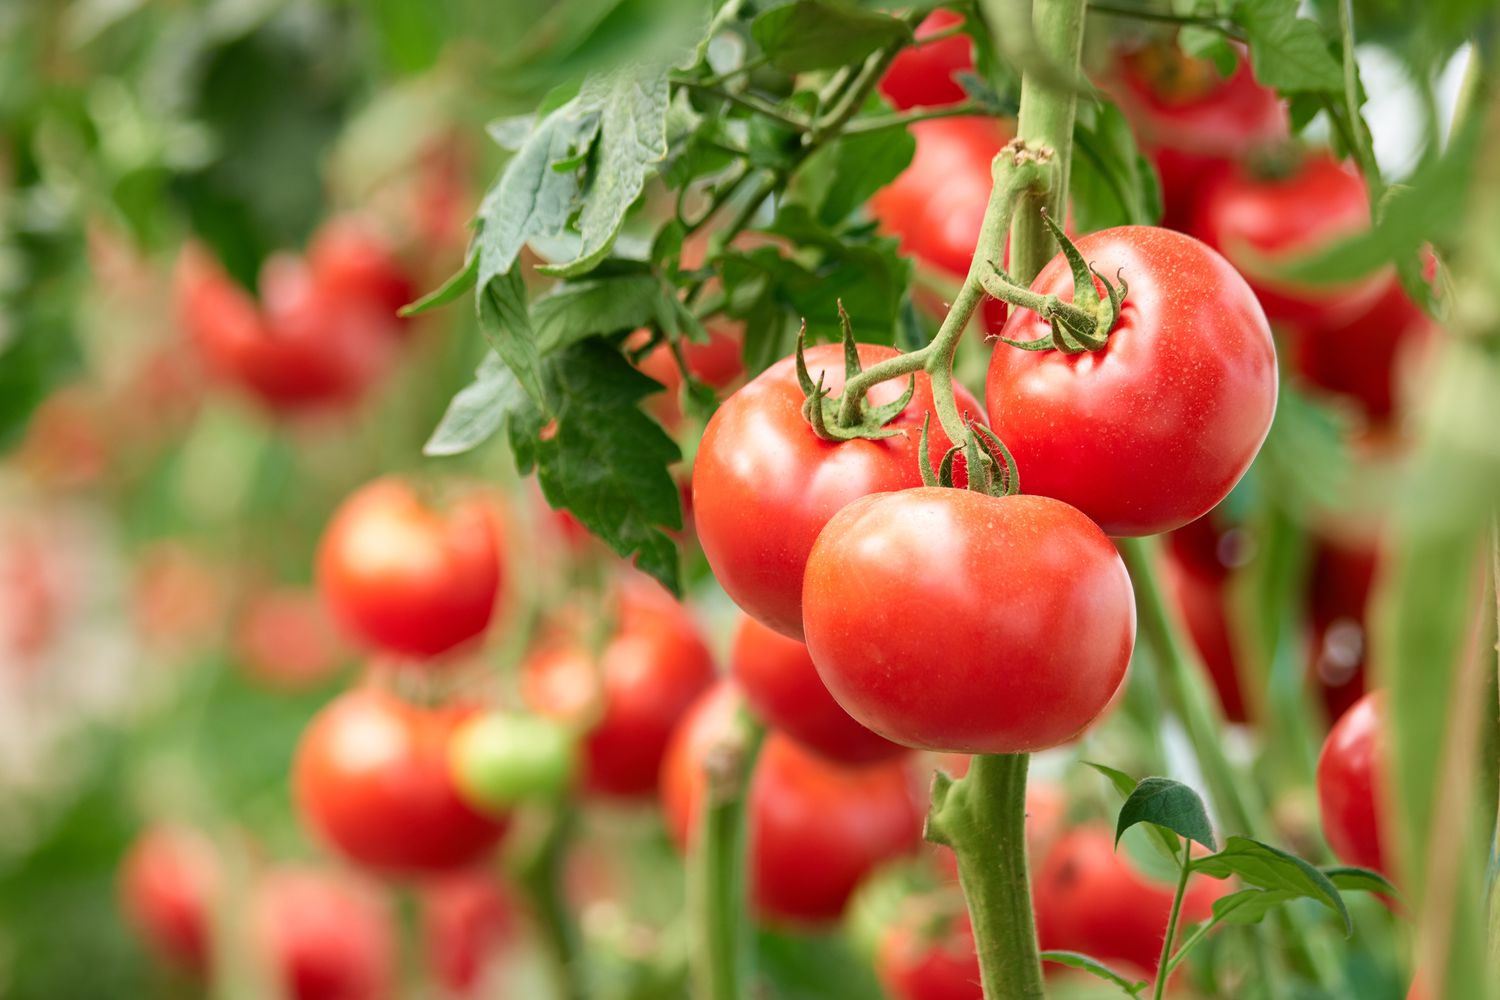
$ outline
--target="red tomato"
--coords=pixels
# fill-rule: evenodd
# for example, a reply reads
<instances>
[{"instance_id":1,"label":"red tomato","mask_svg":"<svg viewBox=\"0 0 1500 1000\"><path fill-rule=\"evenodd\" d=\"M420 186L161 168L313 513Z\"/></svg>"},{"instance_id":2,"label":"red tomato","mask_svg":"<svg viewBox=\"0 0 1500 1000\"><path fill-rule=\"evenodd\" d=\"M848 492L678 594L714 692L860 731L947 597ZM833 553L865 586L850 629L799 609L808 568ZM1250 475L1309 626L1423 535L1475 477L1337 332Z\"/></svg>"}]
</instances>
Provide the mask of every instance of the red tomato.
<instances>
[{"instance_id":1,"label":"red tomato","mask_svg":"<svg viewBox=\"0 0 1500 1000\"><path fill-rule=\"evenodd\" d=\"M911 920L893 924L886 929L877 946L876 969L882 988L895 1000L983 1000L978 959L971 922L967 912L960 910L937 921L927 920L919 924Z\"/></svg>"},{"instance_id":2,"label":"red tomato","mask_svg":"<svg viewBox=\"0 0 1500 1000\"><path fill-rule=\"evenodd\" d=\"M623 797L654 796L665 748L680 717L716 677L712 656L689 612L652 581L632 578L620 588L615 628L596 660L579 634L540 649L523 665L523 694L533 710L549 717L575 721L592 720L582 745L585 788L598 794Z\"/></svg>"},{"instance_id":3,"label":"red tomato","mask_svg":"<svg viewBox=\"0 0 1500 1000\"><path fill-rule=\"evenodd\" d=\"M1237 69L1225 79L1211 62L1186 55L1173 43L1143 47L1122 56L1117 63L1117 85L1111 89L1120 107L1130 121L1141 144L1155 162L1161 179L1164 208L1163 224L1180 230L1188 223L1202 180L1225 165L1242 161L1258 149L1282 143L1288 136L1287 107L1274 91L1257 83L1243 54L1237 51Z\"/></svg>"},{"instance_id":4,"label":"red tomato","mask_svg":"<svg viewBox=\"0 0 1500 1000\"><path fill-rule=\"evenodd\" d=\"M1145 535L1170 530L1204 515L1227 495L1252 462L1269 429L1277 398L1277 362L1269 327L1251 289L1224 259L1193 238L1162 228L1125 226L1097 232L1076 241L1083 256L1112 281L1117 272L1129 286L1118 322L1105 347L1097 352L1025 351L997 343L985 387L991 424L1016 457L1022 490L1067 501L1091 517L1111 536ZM1048 263L1031 287L1036 292L1071 300L1073 279L1061 254ZM1002 334L1020 342L1050 335L1050 326L1033 310L1014 310Z\"/></svg>"},{"instance_id":5,"label":"red tomato","mask_svg":"<svg viewBox=\"0 0 1500 1000\"><path fill-rule=\"evenodd\" d=\"M1259 177L1242 163L1218 173L1204 183L1189 231L1222 252L1248 280L1272 322L1310 331L1346 324L1374 304L1388 285L1389 269L1340 285L1306 286L1270 274L1272 267L1294 260L1370 227L1367 186L1359 174L1324 151L1307 155L1289 174Z\"/></svg>"},{"instance_id":6,"label":"red tomato","mask_svg":"<svg viewBox=\"0 0 1500 1000\"><path fill-rule=\"evenodd\" d=\"M392 323L398 323L396 311L416 298L413 282L389 243L370 222L347 215L324 222L313 236L307 251L308 264L318 285L339 302L369 304Z\"/></svg>"},{"instance_id":7,"label":"red tomato","mask_svg":"<svg viewBox=\"0 0 1500 1000\"><path fill-rule=\"evenodd\" d=\"M509 894L494 877L479 873L459 873L429 883L422 888L423 919L428 963L439 983L451 993L461 996L483 995L486 975L498 954L511 942L516 928L516 906Z\"/></svg>"},{"instance_id":8,"label":"red tomato","mask_svg":"<svg viewBox=\"0 0 1500 1000\"><path fill-rule=\"evenodd\" d=\"M120 872L121 902L127 917L154 952L173 964L199 974L207 970L210 952L210 910L218 879L217 857L210 842L195 830L161 825L144 831L125 855Z\"/></svg>"},{"instance_id":9,"label":"red tomato","mask_svg":"<svg viewBox=\"0 0 1500 1000\"><path fill-rule=\"evenodd\" d=\"M915 394L903 412L887 427L904 433L890 438L833 443L818 438L802 415L803 395L797 380L794 359L786 357L727 399L709 422L696 455L693 476L693 509L699 539L717 580L740 607L767 626L795 638L802 638L802 578L807 556L822 526L845 504L866 494L920 485L918 448L923 421L933 408L930 378L918 373ZM835 393L843 389L843 347L833 344L807 348L806 363L815 383L822 372L826 387ZM866 398L875 406L898 399L907 386L904 379L877 384ZM936 468L949 444L933 413L928 451ZM859 356L866 367L898 353L887 346L859 345ZM955 385L959 411L979 416L979 405L968 392Z\"/></svg>"},{"instance_id":10,"label":"red tomato","mask_svg":"<svg viewBox=\"0 0 1500 1000\"><path fill-rule=\"evenodd\" d=\"M333 613L353 635L373 646L410 657L436 657L479 638L488 627L504 586L501 538L490 500L474 496L455 505L443 517L425 505L411 486L398 479L384 477L362 487L344 501L325 530L317 556L318 587Z\"/></svg>"},{"instance_id":11,"label":"red tomato","mask_svg":"<svg viewBox=\"0 0 1500 1000\"><path fill-rule=\"evenodd\" d=\"M892 62L879 85L880 90L895 107L902 110L917 106L937 106L955 103L966 99L965 91L955 78L955 74L974 70L973 42L966 34L961 33L937 41L914 45L900 52ZM949 10L938 9L928 15L915 31L917 41L962 24L965 18Z\"/></svg>"},{"instance_id":12,"label":"red tomato","mask_svg":"<svg viewBox=\"0 0 1500 1000\"><path fill-rule=\"evenodd\" d=\"M748 804L752 893L759 913L768 920L800 924L821 923L837 919L857 885L878 864L918 848L924 818L912 773L898 760L857 768L836 765L803 750L793 741L773 731L765 738L753 775ZM725 681L706 693L684 718L669 747L663 764L661 794L667 825L681 848L687 845L702 805L704 760L739 708L740 698L734 687Z\"/></svg>"},{"instance_id":13,"label":"red tomato","mask_svg":"<svg viewBox=\"0 0 1500 1000\"><path fill-rule=\"evenodd\" d=\"M1115 846L1112 834L1104 827L1088 826L1066 833L1054 846L1039 871L1033 889L1040 947L1046 950L1070 950L1085 953L1106 963L1125 962L1151 975L1156 970L1175 892L1175 885L1146 879ZM1191 877L1182 907L1179 927L1209 919L1214 901L1230 891L1229 884L1200 875Z\"/></svg>"},{"instance_id":14,"label":"red tomato","mask_svg":"<svg viewBox=\"0 0 1500 1000\"><path fill-rule=\"evenodd\" d=\"M1367 607L1378 565L1378 551L1370 545L1341 543L1323 539L1316 541L1308 590L1311 670L1317 683L1330 719L1338 718L1365 694L1368 637L1367 626Z\"/></svg>"},{"instance_id":15,"label":"red tomato","mask_svg":"<svg viewBox=\"0 0 1500 1000\"><path fill-rule=\"evenodd\" d=\"M1342 716L1330 731L1320 755L1317 770L1317 787L1324 834L1335 855L1346 864L1387 872L1380 811L1381 785L1386 749L1384 696L1379 692L1372 692L1359 700Z\"/></svg>"},{"instance_id":16,"label":"red tomato","mask_svg":"<svg viewBox=\"0 0 1500 1000\"><path fill-rule=\"evenodd\" d=\"M786 734L803 746L841 764L862 764L887 759L903 753L905 749L864 728L839 706L822 682L805 645L742 615L730 655L730 671L751 709L762 722Z\"/></svg>"},{"instance_id":17,"label":"red tomato","mask_svg":"<svg viewBox=\"0 0 1500 1000\"><path fill-rule=\"evenodd\" d=\"M234 639L236 654L242 665L255 679L277 690L298 691L314 687L328 680L341 666L344 652L333 625L316 594L307 589L285 587L266 590L253 596L241 611Z\"/></svg>"},{"instance_id":18,"label":"red tomato","mask_svg":"<svg viewBox=\"0 0 1500 1000\"><path fill-rule=\"evenodd\" d=\"M683 340L682 347L684 360L695 377L717 389L727 388L743 375L741 335L736 331L722 326L711 324L708 329L710 339L705 345ZM682 420L680 397L682 385L681 372L669 346L663 342L638 361L639 370L664 386L664 390L649 397L646 403L647 408L668 431L678 430Z\"/></svg>"},{"instance_id":19,"label":"red tomato","mask_svg":"<svg viewBox=\"0 0 1500 1000\"><path fill-rule=\"evenodd\" d=\"M1229 721L1241 723L1248 721L1249 716L1239 676L1233 639L1228 623L1228 578L1224 572L1206 571L1179 555L1177 546L1167 546L1162 564L1165 589L1185 623L1194 646L1203 660L1216 690L1226 717Z\"/></svg>"},{"instance_id":20,"label":"red tomato","mask_svg":"<svg viewBox=\"0 0 1500 1000\"><path fill-rule=\"evenodd\" d=\"M287 1000L386 1000L394 995L396 983L397 930L391 908L374 887L350 877L316 870L286 869L268 872L256 887L252 905L252 928L267 965L276 970Z\"/></svg>"},{"instance_id":21,"label":"red tomato","mask_svg":"<svg viewBox=\"0 0 1500 1000\"><path fill-rule=\"evenodd\" d=\"M889 739L911 747L970 753L1020 753L1053 747L1075 738L1103 711L1123 680L1134 642L1135 606L1129 576L1109 539L1079 511L1044 496L993 497L962 489L919 488L862 498L841 510L821 533L808 560L804 588L804 621L811 658L832 695L855 719Z\"/></svg>"},{"instance_id":22,"label":"red tomato","mask_svg":"<svg viewBox=\"0 0 1500 1000\"><path fill-rule=\"evenodd\" d=\"M452 731L474 712L466 707L422 708L374 688L359 688L340 695L313 718L296 749L293 778L296 801L304 820L345 857L370 869L397 875L441 872L470 865L488 854L505 831L507 821L475 813L461 798L449 774L448 747Z\"/></svg>"}]
</instances>

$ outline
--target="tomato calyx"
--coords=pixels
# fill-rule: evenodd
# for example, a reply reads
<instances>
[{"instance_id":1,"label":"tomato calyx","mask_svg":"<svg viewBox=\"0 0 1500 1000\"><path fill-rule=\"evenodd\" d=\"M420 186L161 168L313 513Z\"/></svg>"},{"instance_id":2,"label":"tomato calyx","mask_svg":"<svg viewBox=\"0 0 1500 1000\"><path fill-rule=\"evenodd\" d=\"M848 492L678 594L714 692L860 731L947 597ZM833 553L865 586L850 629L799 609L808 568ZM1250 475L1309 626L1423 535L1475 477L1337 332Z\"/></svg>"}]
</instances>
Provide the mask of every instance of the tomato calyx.
<instances>
[{"instance_id":1,"label":"tomato calyx","mask_svg":"<svg viewBox=\"0 0 1500 1000\"><path fill-rule=\"evenodd\" d=\"M1044 209L1042 219L1056 241L1072 272L1074 291L1072 302L1067 302L1055 294L1042 295L1020 287L998 264L993 265L993 273L981 277L981 284L989 295L1015 306L1037 312L1050 324L1050 335L1025 342L1003 337L997 338L1007 345L1027 351L1058 350L1069 355L1103 349L1118 320L1129 286L1119 272L1113 284L1085 260L1075 244Z\"/></svg>"},{"instance_id":2,"label":"tomato calyx","mask_svg":"<svg viewBox=\"0 0 1500 1000\"><path fill-rule=\"evenodd\" d=\"M836 397L824 385L823 372L814 383L805 360L806 321L799 330L795 356L797 378L805 397L803 415L819 438L831 441L846 441L860 438L881 439L899 435L904 432L886 426L904 411L915 393L915 375L910 376L905 393L884 405L865 408L862 392L843 391ZM846 387L863 371L849 317L840 300L838 304L844 350Z\"/></svg>"},{"instance_id":3,"label":"tomato calyx","mask_svg":"<svg viewBox=\"0 0 1500 1000\"><path fill-rule=\"evenodd\" d=\"M955 487L953 472L958 453L963 452L968 472L967 488L994 497L1012 496L1020 492L1019 474L1013 455L1001 439L985 425L971 418L964 420L967 432L963 444L950 446L934 471L928 449L928 439L931 417L930 413L924 419L919 448L919 466L924 486Z\"/></svg>"}]
</instances>

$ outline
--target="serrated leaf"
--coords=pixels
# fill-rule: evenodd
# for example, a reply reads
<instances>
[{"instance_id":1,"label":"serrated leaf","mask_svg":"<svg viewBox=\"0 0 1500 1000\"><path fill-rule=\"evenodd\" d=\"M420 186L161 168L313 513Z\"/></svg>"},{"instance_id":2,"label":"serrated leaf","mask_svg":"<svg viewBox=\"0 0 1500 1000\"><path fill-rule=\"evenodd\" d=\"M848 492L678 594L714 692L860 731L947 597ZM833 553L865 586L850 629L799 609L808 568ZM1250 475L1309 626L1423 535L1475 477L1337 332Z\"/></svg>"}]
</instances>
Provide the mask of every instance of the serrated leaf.
<instances>
[{"instance_id":1,"label":"serrated leaf","mask_svg":"<svg viewBox=\"0 0 1500 1000\"><path fill-rule=\"evenodd\" d=\"M856 64L881 47L912 40L912 29L901 19L832 0L795 0L795 2L763 12L751 23L752 36L773 65L785 72L795 73Z\"/></svg>"},{"instance_id":2,"label":"serrated leaf","mask_svg":"<svg viewBox=\"0 0 1500 1000\"><path fill-rule=\"evenodd\" d=\"M471 450L483 443L502 427L508 414L527 401L525 393L510 370L493 350L488 352L477 368L473 381L455 394L442 418L423 448L424 455L435 457L458 455Z\"/></svg>"},{"instance_id":3,"label":"serrated leaf","mask_svg":"<svg viewBox=\"0 0 1500 1000\"><path fill-rule=\"evenodd\" d=\"M1299 0L1238 0L1233 9L1233 20L1244 28L1249 42L1252 68L1257 81L1263 85L1288 93L1307 91L1340 92L1343 83L1341 66L1331 53L1328 40L1315 22L1298 17Z\"/></svg>"},{"instance_id":4,"label":"serrated leaf","mask_svg":"<svg viewBox=\"0 0 1500 1000\"><path fill-rule=\"evenodd\" d=\"M1074 130L1075 151L1069 184L1075 223L1079 230L1087 232L1120 225L1153 225L1159 222L1162 210L1160 185L1156 173L1136 144L1133 133L1122 112L1110 102L1082 105Z\"/></svg>"},{"instance_id":5,"label":"serrated leaf","mask_svg":"<svg viewBox=\"0 0 1500 1000\"><path fill-rule=\"evenodd\" d=\"M1337 866L1321 869L1339 891L1357 891L1399 898L1398 890L1381 874L1368 869L1350 866Z\"/></svg>"},{"instance_id":6,"label":"serrated leaf","mask_svg":"<svg viewBox=\"0 0 1500 1000\"><path fill-rule=\"evenodd\" d=\"M1119 973L1091 956L1076 952L1061 950L1050 950L1039 953L1041 961L1054 963L1087 972L1119 987L1131 996L1137 996L1149 986L1146 981L1134 980Z\"/></svg>"},{"instance_id":7,"label":"serrated leaf","mask_svg":"<svg viewBox=\"0 0 1500 1000\"><path fill-rule=\"evenodd\" d=\"M1213 918L1220 923L1247 925L1261 922L1265 915L1275 908L1299 897L1299 893L1283 890L1244 889L1227 895L1215 900L1212 907Z\"/></svg>"},{"instance_id":8,"label":"serrated leaf","mask_svg":"<svg viewBox=\"0 0 1500 1000\"><path fill-rule=\"evenodd\" d=\"M1340 916L1347 934L1352 928L1349 915L1338 889L1326 875L1308 862L1285 851L1246 837L1231 836L1221 852L1192 861L1194 871L1222 879L1235 876L1248 885L1271 891L1284 892L1316 900Z\"/></svg>"},{"instance_id":9,"label":"serrated leaf","mask_svg":"<svg viewBox=\"0 0 1500 1000\"><path fill-rule=\"evenodd\" d=\"M549 410L539 371L540 358L527 309L527 291L516 267L509 272L497 276L482 287L476 299L479 327L485 338L515 376L518 382L538 407L545 412Z\"/></svg>"},{"instance_id":10,"label":"serrated leaf","mask_svg":"<svg viewBox=\"0 0 1500 1000\"><path fill-rule=\"evenodd\" d=\"M900 126L843 137L818 151L803 167L803 171L826 169L826 191L817 210L818 219L826 225L835 226L847 219L877 191L895 179L910 164L917 143L908 129Z\"/></svg>"},{"instance_id":11,"label":"serrated leaf","mask_svg":"<svg viewBox=\"0 0 1500 1000\"><path fill-rule=\"evenodd\" d=\"M1084 761L1084 764L1104 776L1122 796L1127 798L1132 794L1139 783L1137 779L1122 771L1096 762Z\"/></svg>"},{"instance_id":12,"label":"serrated leaf","mask_svg":"<svg viewBox=\"0 0 1500 1000\"><path fill-rule=\"evenodd\" d=\"M531 317L539 353L546 355L592 336L609 334L636 329L663 320L674 311L660 280L654 274L647 273L611 278L597 278L561 284L532 304Z\"/></svg>"},{"instance_id":13,"label":"serrated leaf","mask_svg":"<svg viewBox=\"0 0 1500 1000\"><path fill-rule=\"evenodd\" d=\"M1216 844L1205 806L1198 793L1185 784L1164 777L1148 777L1137 784L1121 808L1117 822L1115 838L1116 844L1127 829L1141 823L1149 823L1201 844L1209 850L1215 850Z\"/></svg>"}]
</instances>

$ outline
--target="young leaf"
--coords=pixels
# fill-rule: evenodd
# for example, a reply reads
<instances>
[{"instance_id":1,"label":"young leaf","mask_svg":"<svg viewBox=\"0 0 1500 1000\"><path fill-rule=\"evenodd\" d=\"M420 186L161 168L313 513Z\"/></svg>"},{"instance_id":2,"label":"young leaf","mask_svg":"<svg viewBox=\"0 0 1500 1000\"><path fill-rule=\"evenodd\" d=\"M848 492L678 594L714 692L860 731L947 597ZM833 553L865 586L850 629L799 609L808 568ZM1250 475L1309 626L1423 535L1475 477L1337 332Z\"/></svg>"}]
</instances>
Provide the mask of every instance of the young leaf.
<instances>
[{"instance_id":1,"label":"young leaf","mask_svg":"<svg viewBox=\"0 0 1500 1000\"><path fill-rule=\"evenodd\" d=\"M1167 778L1150 777L1141 781L1130 794L1121 808L1116 827L1116 844L1128 828L1140 823L1150 823L1201 844L1210 850L1215 850L1216 844L1203 801L1191 787Z\"/></svg>"},{"instance_id":2,"label":"young leaf","mask_svg":"<svg viewBox=\"0 0 1500 1000\"><path fill-rule=\"evenodd\" d=\"M1108 779L1121 795L1128 798L1134 791L1139 783L1135 778L1120 770L1096 762L1084 761L1085 765L1093 769Z\"/></svg>"},{"instance_id":3,"label":"young leaf","mask_svg":"<svg viewBox=\"0 0 1500 1000\"><path fill-rule=\"evenodd\" d=\"M1087 972L1117 986L1131 996L1139 996L1149 985L1146 981L1133 980L1115 971L1093 957L1076 952L1060 950L1041 951L1039 958L1044 962L1050 962Z\"/></svg>"},{"instance_id":4,"label":"young leaf","mask_svg":"<svg viewBox=\"0 0 1500 1000\"><path fill-rule=\"evenodd\" d=\"M542 384L539 369L539 355L526 304L526 290L517 268L494 278L482 286L476 301L480 329L492 347L509 368L528 395L545 413L549 408Z\"/></svg>"},{"instance_id":5,"label":"young leaf","mask_svg":"<svg viewBox=\"0 0 1500 1000\"><path fill-rule=\"evenodd\" d=\"M1214 900L1212 911L1215 921L1219 923L1246 925L1258 923L1274 908L1299 897L1299 893L1288 890L1268 890L1251 888L1238 891Z\"/></svg>"},{"instance_id":6,"label":"young leaf","mask_svg":"<svg viewBox=\"0 0 1500 1000\"><path fill-rule=\"evenodd\" d=\"M1221 879L1237 876L1248 885L1276 892L1287 892L1316 900L1340 916L1347 933L1353 930L1349 914L1337 887L1326 875L1307 862L1289 853L1250 838L1231 836L1227 841L1224 849L1216 854L1194 860L1193 870Z\"/></svg>"},{"instance_id":7,"label":"young leaf","mask_svg":"<svg viewBox=\"0 0 1500 1000\"><path fill-rule=\"evenodd\" d=\"M508 414L527 401L526 395L510 370L493 350L486 354L477 369L473 381L453 396L443 417L425 445L422 453L432 457L457 455L471 450L490 438L504 423Z\"/></svg>"},{"instance_id":8,"label":"young leaf","mask_svg":"<svg viewBox=\"0 0 1500 1000\"><path fill-rule=\"evenodd\" d=\"M774 66L788 73L795 73L857 64L879 48L912 40L912 29L901 19L834 0L795 0L795 2L762 12L752 23L752 36Z\"/></svg>"},{"instance_id":9,"label":"young leaf","mask_svg":"<svg viewBox=\"0 0 1500 1000\"><path fill-rule=\"evenodd\" d=\"M1328 41L1315 21L1298 18L1299 0L1238 0L1233 9L1233 19L1244 28L1249 40L1252 69L1257 82L1284 92L1313 91L1339 92L1342 86L1342 68L1330 51Z\"/></svg>"}]
</instances>

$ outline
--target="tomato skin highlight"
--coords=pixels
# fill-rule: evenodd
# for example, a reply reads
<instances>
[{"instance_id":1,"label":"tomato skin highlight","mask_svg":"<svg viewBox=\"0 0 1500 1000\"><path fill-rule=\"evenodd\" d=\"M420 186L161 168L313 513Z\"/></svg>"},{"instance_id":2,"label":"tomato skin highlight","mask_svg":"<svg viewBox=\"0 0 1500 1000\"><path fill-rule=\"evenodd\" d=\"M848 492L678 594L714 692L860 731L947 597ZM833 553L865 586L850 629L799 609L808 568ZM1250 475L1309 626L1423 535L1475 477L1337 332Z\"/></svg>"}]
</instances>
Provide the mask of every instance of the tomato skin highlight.
<instances>
[{"instance_id":1,"label":"tomato skin highlight","mask_svg":"<svg viewBox=\"0 0 1500 1000\"><path fill-rule=\"evenodd\" d=\"M764 626L750 616L742 616L734 637L730 658L730 672L755 715L765 723L797 741L800 745L834 761L847 764L866 764L902 755L906 750L860 725L834 699L822 682L805 645Z\"/></svg>"},{"instance_id":2,"label":"tomato skin highlight","mask_svg":"<svg viewBox=\"0 0 1500 1000\"><path fill-rule=\"evenodd\" d=\"M723 403L709 422L696 455L692 480L694 523L705 554L717 580L742 609L772 629L799 640L802 635L802 579L808 553L824 524L845 504L863 495L921 485L918 450L923 419L933 409L931 379L918 372L915 393L904 411L886 427L905 433L883 439L830 442L818 438L802 415L803 395L797 381L794 358L786 358L766 370ZM838 393L844 384L842 346L833 344L808 347L805 360L815 383L822 372L826 388ZM872 406L898 399L908 383L903 378L876 385L867 397ZM949 445L934 412L929 437L929 452L935 469ZM859 356L866 367L897 354L892 347L860 344ZM978 404L968 392L955 385L959 412L982 417Z\"/></svg>"},{"instance_id":3,"label":"tomato skin highlight","mask_svg":"<svg viewBox=\"0 0 1500 1000\"><path fill-rule=\"evenodd\" d=\"M773 732L766 735L751 780L748 802L750 887L756 909L762 920L792 925L818 925L837 920L860 881L878 864L918 849L924 815L914 775L901 760L854 768L837 765L804 750L786 736ZM703 759L730 725L742 701L732 683L722 682L703 695L684 718L663 760L661 802L668 829L680 849L686 850L697 824L704 793Z\"/></svg>"},{"instance_id":4,"label":"tomato skin highlight","mask_svg":"<svg viewBox=\"0 0 1500 1000\"><path fill-rule=\"evenodd\" d=\"M894 59L879 84L880 91L899 111L919 106L941 106L963 101L967 94L953 75L974 69L973 41L963 33L932 42L921 42L924 38L962 24L965 18L947 9L937 9L927 16L914 31L918 44L902 50Z\"/></svg>"},{"instance_id":5,"label":"tomato skin highlight","mask_svg":"<svg viewBox=\"0 0 1500 1000\"><path fill-rule=\"evenodd\" d=\"M1335 855L1345 863L1389 874L1380 813L1381 786L1386 751L1384 695L1373 691L1359 700L1338 720L1330 731L1319 757L1316 780L1324 834Z\"/></svg>"},{"instance_id":6,"label":"tomato skin highlight","mask_svg":"<svg viewBox=\"0 0 1500 1000\"><path fill-rule=\"evenodd\" d=\"M315 716L300 740L293 765L294 798L304 821L340 854L360 865L389 875L415 875L448 871L473 864L488 854L504 834L508 820L479 814L462 800L449 772L449 742L454 729L476 713L464 706L424 709L370 686L342 693Z\"/></svg>"},{"instance_id":7,"label":"tomato skin highlight","mask_svg":"<svg viewBox=\"0 0 1500 1000\"><path fill-rule=\"evenodd\" d=\"M394 478L381 478L362 487L342 502L324 533L317 555L318 587L331 610L350 633L370 645L409 657L434 658L478 638L488 627L503 585L497 519L486 500L474 497L456 504L444 517L425 506L409 484Z\"/></svg>"},{"instance_id":8,"label":"tomato skin highlight","mask_svg":"<svg viewBox=\"0 0 1500 1000\"><path fill-rule=\"evenodd\" d=\"M1126 226L1096 232L1076 240L1081 254L1112 282L1118 273L1129 285L1120 317L1103 350L1070 355L1054 350L1032 352L996 344L985 388L991 425L1014 453L1023 491L1054 497L1079 508L1113 537L1164 533L1203 516L1227 495L1248 468L1268 433L1279 392L1275 350L1267 321L1251 289L1227 261L1198 240L1163 228ZM1036 292L1071 300L1073 279L1061 254L1048 263L1031 287ZM1020 342L1050 335L1050 326L1031 310L1014 310L1001 335Z\"/></svg>"},{"instance_id":9,"label":"tomato skin highlight","mask_svg":"<svg viewBox=\"0 0 1500 1000\"><path fill-rule=\"evenodd\" d=\"M1024 495L996 498L964 490L925 487L861 498L836 515L819 537L807 564L804 599L808 649L829 692L855 719L894 742L916 748L971 753L1022 753L1058 746L1078 736L1104 710L1123 680L1135 637L1135 605L1129 577L1111 541L1079 511L1048 497Z\"/></svg>"}]
</instances>

